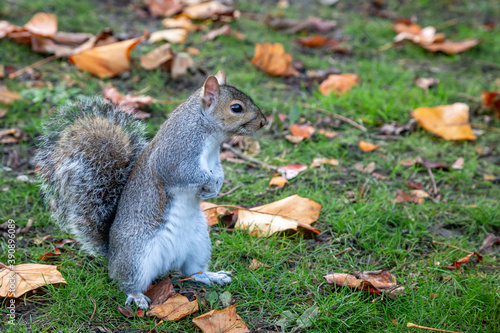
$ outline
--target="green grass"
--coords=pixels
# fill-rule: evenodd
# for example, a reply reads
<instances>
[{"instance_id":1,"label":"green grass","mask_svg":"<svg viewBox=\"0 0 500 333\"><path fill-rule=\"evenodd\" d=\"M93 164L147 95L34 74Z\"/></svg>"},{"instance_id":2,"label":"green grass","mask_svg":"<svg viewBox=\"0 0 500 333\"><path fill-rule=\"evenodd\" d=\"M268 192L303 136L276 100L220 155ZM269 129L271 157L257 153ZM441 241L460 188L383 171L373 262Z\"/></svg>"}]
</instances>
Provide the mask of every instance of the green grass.
<instances>
[{"instance_id":1,"label":"green grass","mask_svg":"<svg viewBox=\"0 0 500 333\"><path fill-rule=\"evenodd\" d=\"M477 252L487 232L500 234L499 185L482 179L484 175L500 175L497 140L500 121L495 118L487 125L497 130L486 129L474 142L448 142L420 129L395 141L377 137L379 125L395 121L406 123L410 118L409 112L417 107L464 102L471 106L471 122L481 124L493 112L480 109L480 91L497 89L495 79L500 78L500 11L497 1L387 1L388 9L403 17L417 15L421 26L434 25L451 39L483 38L479 46L459 55L433 54L414 45L381 50L394 36L389 20L368 15L368 2L345 1L332 8L292 1L289 9L277 10L272 3L239 3L239 10L263 13L282 11L285 17L300 18L315 16L338 20L340 29L353 51L350 55L326 54L319 50L304 50L292 41L295 37L271 30L262 22L245 18L231 23L231 27L247 35L246 41L224 36L212 42L201 42L202 32L190 34L186 46L198 47L202 54L194 58L198 66L208 73L225 70L229 83L248 93L266 113L275 115L275 123L270 131L257 133L262 151L255 157L275 166L295 162L308 164L316 157L338 158L341 165L309 169L291 181L284 189L256 196L267 189L271 174L264 170L224 162L226 180L222 193L242 184L232 195L211 202L251 206L267 203L295 194L313 199L323 205L320 218L314 226L323 232L315 239L278 235L265 239L253 238L241 231L226 232L223 227L212 230L213 251L212 270L232 270L234 279L230 285L205 288L219 294L228 290L237 304L237 310L252 332L280 331L276 323L285 310L300 315L312 305L319 307L319 315L307 332L408 332L407 322L460 332L498 332L500 328L499 270L498 257L487 255L482 263L472 263L457 273L443 268L464 256L462 251L431 243L435 240ZM53 88L28 88L26 76L14 80L2 79L0 83L23 94L24 100L0 107L7 109L7 117L0 119L0 129L18 127L29 134L29 142L13 146L1 146L3 166L11 166L13 148L18 152L21 165L11 171L3 171L0 180L0 221L14 219L20 227L30 219L36 221L29 232L18 234L16 263L47 263L59 265L67 284L46 287L18 302L18 326L0 326L1 332L88 332L103 326L111 331L148 332L159 321L152 318L125 319L115 308L126 300L118 285L107 277L106 259L87 256L76 244L66 244L63 255L51 260L39 260L40 255L53 249L52 241L70 236L55 227L34 183L18 182L15 177L35 169L30 161L43 118L69 99L82 95L100 94L102 86L112 83L123 93L142 91L160 100L184 100L205 78L199 75L173 79L162 71L143 71L135 60L131 71L113 79L101 80L79 71L64 59L36 69L42 81L51 81ZM132 8L114 2L54 0L0 3L0 18L22 25L38 10L58 14L60 30L96 33L109 25L118 33L138 34L145 29L161 30L160 20L136 18ZM357 73L361 78L362 84L341 97L320 95L316 86L307 89L297 81L267 76L250 63L255 42L279 42L309 69L336 67L343 72ZM370 129L366 134L346 124L324 126L341 134L339 138L327 139L319 135L296 145L285 140L278 113L289 114L293 106L300 104L316 105L362 122ZM387 268L406 289L404 296L394 300L347 289L329 287L323 277L329 272L349 272ZM433 186L425 168L400 166L400 160L421 155L433 161L444 161L450 165L459 157L466 158L463 170L433 171L441 198L437 203L427 199L422 205L392 203L397 189L409 190L407 180L422 182L427 191ZM29 47L0 39L0 65L19 69L45 57L31 52ZM205 302L200 312L178 321L161 324L157 331L175 332L198 331L190 319L209 310L222 308L222 304ZM154 116L147 122L152 136L175 105L154 104L148 108ZM413 84L414 77L434 77L442 80L436 88L424 92ZM378 172L387 177L381 180L358 171L352 166L359 162L365 165L374 161ZM301 106L299 122L315 122L324 115ZM360 139L380 144L381 148L373 153L362 153L357 147ZM247 269L254 258L273 267L254 271ZM144 43L131 53L135 59L155 47ZM176 291L203 287L185 281L176 287ZM0 240L0 262L6 262L6 240ZM482 26L487 19L497 20L497 27L490 31ZM36 245L34 238L52 235L49 240ZM331 256L348 247L354 250L337 257ZM357 193L356 202L349 202L348 191ZM70 87L63 78L64 73L76 82ZM361 197L360 186L370 188ZM174 45L175 50L182 50L185 45ZM0 317L8 313L2 305Z\"/></svg>"}]
</instances>

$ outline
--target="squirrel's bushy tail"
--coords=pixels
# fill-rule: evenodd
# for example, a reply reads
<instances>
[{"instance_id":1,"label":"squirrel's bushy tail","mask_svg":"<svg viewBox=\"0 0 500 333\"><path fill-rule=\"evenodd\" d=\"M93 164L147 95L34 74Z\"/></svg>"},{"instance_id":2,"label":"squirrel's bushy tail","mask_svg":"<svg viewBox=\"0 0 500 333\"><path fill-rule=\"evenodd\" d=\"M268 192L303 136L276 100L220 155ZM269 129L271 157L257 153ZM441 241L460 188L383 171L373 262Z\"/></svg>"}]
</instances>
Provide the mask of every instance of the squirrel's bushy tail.
<instances>
[{"instance_id":1,"label":"squirrel's bushy tail","mask_svg":"<svg viewBox=\"0 0 500 333\"><path fill-rule=\"evenodd\" d=\"M39 142L39 149L35 158L44 197L53 210L53 216L58 224L70 230L84 246L85 250L107 256L109 230L113 221L120 196L134 163L145 147L144 126L130 115L119 111L112 104L107 104L96 98L83 98L60 108L43 126L43 134Z\"/></svg>"}]
</instances>

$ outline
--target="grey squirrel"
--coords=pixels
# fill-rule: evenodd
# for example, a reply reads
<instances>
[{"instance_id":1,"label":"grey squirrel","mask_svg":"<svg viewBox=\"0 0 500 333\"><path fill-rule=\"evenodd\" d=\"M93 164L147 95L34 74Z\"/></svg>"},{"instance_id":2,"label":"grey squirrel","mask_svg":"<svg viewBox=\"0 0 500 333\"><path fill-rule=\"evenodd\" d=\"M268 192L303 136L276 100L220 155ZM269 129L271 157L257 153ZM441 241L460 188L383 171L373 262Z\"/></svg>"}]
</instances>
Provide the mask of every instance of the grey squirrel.
<instances>
[{"instance_id":1,"label":"grey squirrel","mask_svg":"<svg viewBox=\"0 0 500 333\"><path fill-rule=\"evenodd\" d=\"M218 72L216 76L209 76L202 87L174 110L148 144L144 136L144 126L129 115L97 99L83 99L60 108L56 114L45 123L36 158L39 177L42 183L42 193L53 210L54 220L73 233L88 251L107 257L109 276L117 280L127 295L126 305L133 301L143 309L147 309L149 300L143 293L154 279L174 269L180 269L184 276L193 275L194 280L210 285L213 281L222 285L231 281L229 272L211 272L207 271L211 253L211 246L206 219L200 207L201 200L215 197L221 188L224 176L219 156L220 144L232 135L248 135L263 127L268 121L249 96L227 84L224 72Z\"/></svg>"}]
</instances>

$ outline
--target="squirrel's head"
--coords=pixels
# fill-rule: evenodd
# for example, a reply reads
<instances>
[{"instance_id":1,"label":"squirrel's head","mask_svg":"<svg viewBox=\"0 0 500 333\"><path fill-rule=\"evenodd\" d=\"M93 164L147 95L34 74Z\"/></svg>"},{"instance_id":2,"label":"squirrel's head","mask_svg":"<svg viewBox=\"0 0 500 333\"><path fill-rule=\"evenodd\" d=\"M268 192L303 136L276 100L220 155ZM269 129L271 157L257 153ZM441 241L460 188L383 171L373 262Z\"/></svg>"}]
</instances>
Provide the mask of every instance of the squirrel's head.
<instances>
[{"instance_id":1,"label":"squirrel's head","mask_svg":"<svg viewBox=\"0 0 500 333\"><path fill-rule=\"evenodd\" d=\"M226 85L226 77L224 72L220 71L214 76L209 76L206 80L201 90L201 98L203 107L205 112L210 115L227 135L244 135L251 134L267 124L267 119L249 96L232 86Z\"/></svg>"}]
</instances>

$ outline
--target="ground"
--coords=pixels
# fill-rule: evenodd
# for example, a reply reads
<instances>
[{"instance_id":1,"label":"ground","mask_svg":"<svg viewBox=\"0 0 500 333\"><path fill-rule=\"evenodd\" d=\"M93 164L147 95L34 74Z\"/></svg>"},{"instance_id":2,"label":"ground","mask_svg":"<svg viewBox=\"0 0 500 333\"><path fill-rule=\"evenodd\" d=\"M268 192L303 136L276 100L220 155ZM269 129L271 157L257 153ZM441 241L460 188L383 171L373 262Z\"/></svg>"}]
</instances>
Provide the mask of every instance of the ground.
<instances>
[{"instance_id":1,"label":"ground","mask_svg":"<svg viewBox=\"0 0 500 333\"><path fill-rule=\"evenodd\" d=\"M400 17L416 16L421 26L433 26L453 40L482 38L480 45L459 55L433 54L411 43L397 48L389 44L394 36L390 19L377 16L376 6L368 1L341 1L333 7L291 0L289 9L277 9L275 1L236 2L242 13L260 13L231 22L230 26L246 35L245 41L223 35L212 42L201 42L202 32L190 34L186 45L174 45L180 51L187 45L198 48L202 53L194 58L200 71L175 79L160 70L144 71L136 59L156 46L144 43L132 51L133 69L113 79L102 80L80 71L63 59L35 69L40 81L51 82L51 86L30 87L30 74L14 80L0 79L1 84L22 94L24 100L0 107L8 111L0 121L0 129L18 127L30 136L23 144L0 146L2 157L0 220L15 219L17 226L25 226L29 218L36 221L28 232L17 235L16 263L47 263L59 265L67 284L47 287L17 302L18 327L1 327L4 332L148 332L159 322L153 318L124 318L115 308L125 302L125 296L107 276L106 259L89 256L73 243L65 246L64 254L51 260L38 260L41 254L54 250L51 241L70 236L55 227L40 196L37 183L15 180L21 174L34 179L32 158L42 119L68 100L78 96L101 94L101 87L111 82L123 93L140 92L161 100L183 100L204 82L205 74L225 70L229 83L248 93L267 115L274 115L274 125L256 136L262 150L253 157L275 166L297 162L308 165L316 157L337 158L340 165L311 168L292 180L284 189L266 191L272 173L262 168L224 162L226 178L222 192L243 185L229 195L211 202L253 207L297 194L322 204L320 219L313 225L323 232L312 240L300 235L281 235L257 239L241 231L228 231L221 225L211 230L213 246L212 270L232 270L234 279L231 285L207 287L207 292L230 292L237 305L237 311L252 332L291 332L296 324L282 330L276 323L285 310L301 315L310 306L320 307L318 316L304 332L409 332L406 322L460 332L500 332L499 256L485 255L482 262L473 261L458 272L443 268L467 254L434 241L477 252L487 233L500 234L499 190L497 181L484 180L484 175L500 176L498 148L499 122L490 111L481 108L480 92L499 89L494 80L500 78L500 10L497 0L481 1L386 1L385 10ZM37 11L51 12L58 16L60 30L96 33L108 26L125 38L161 29L161 20L137 14L141 1L119 1L21 0L0 3L0 18L22 26ZM337 68L340 72L358 74L363 82L344 96L322 96L315 83L307 86L298 80L268 76L251 65L255 43L278 42L308 69ZM480 132L476 141L446 141L419 128L404 136L379 136L380 125L396 121L403 125L411 119L410 112L417 107L450 104L461 101L471 106L471 121ZM343 55L302 48L293 41L297 36L271 30L262 22L266 14L279 12L290 19L316 16L339 21L334 36L344 39L353 52ZM394 299L328 285L323 276L330 272L346 273L387 268L406 289L404 296ZM409 191L408 181L421 182L425 191L433 192L433 183L426 168L401 166L400 160L420 156L450 165L461 156L466 161L462 170L432 170L439 195L420 204L393 202L397 189ZM337 131L341 136L331 139L318 135L295 145L284 139L289 123L279 121L278 114L289 115L300 112L298 123L309 123ZM32 52L29 47L0 39L0 65L20 69L46 57ZM149 108L148 133L152 136L176 104L152 104ZM157 331L180 332L198 331L191 320L196 314L178 321L160 324ZM316 107L349 117L369 129L366 133L345 123L330 121ZM439 78L439 86L426 91L414 85L415 77ZM365 154L357 147L360 139L381 145L378 150ZM375 161L375 175L362 173L353 166L358 162L364 166ZM270 269L248 270L253 258L270 265ZM219 301L203 303L202 311L223 308ZM180 282L176 291L202 288L194 283ZM6 240L0 239L0 262L6 262ZM51 239L40 243L34 239L51 234ZM333 256L350 246L353 251ZM6 316L5 300L0 315Z\"/></svg>"}]
</instances>

